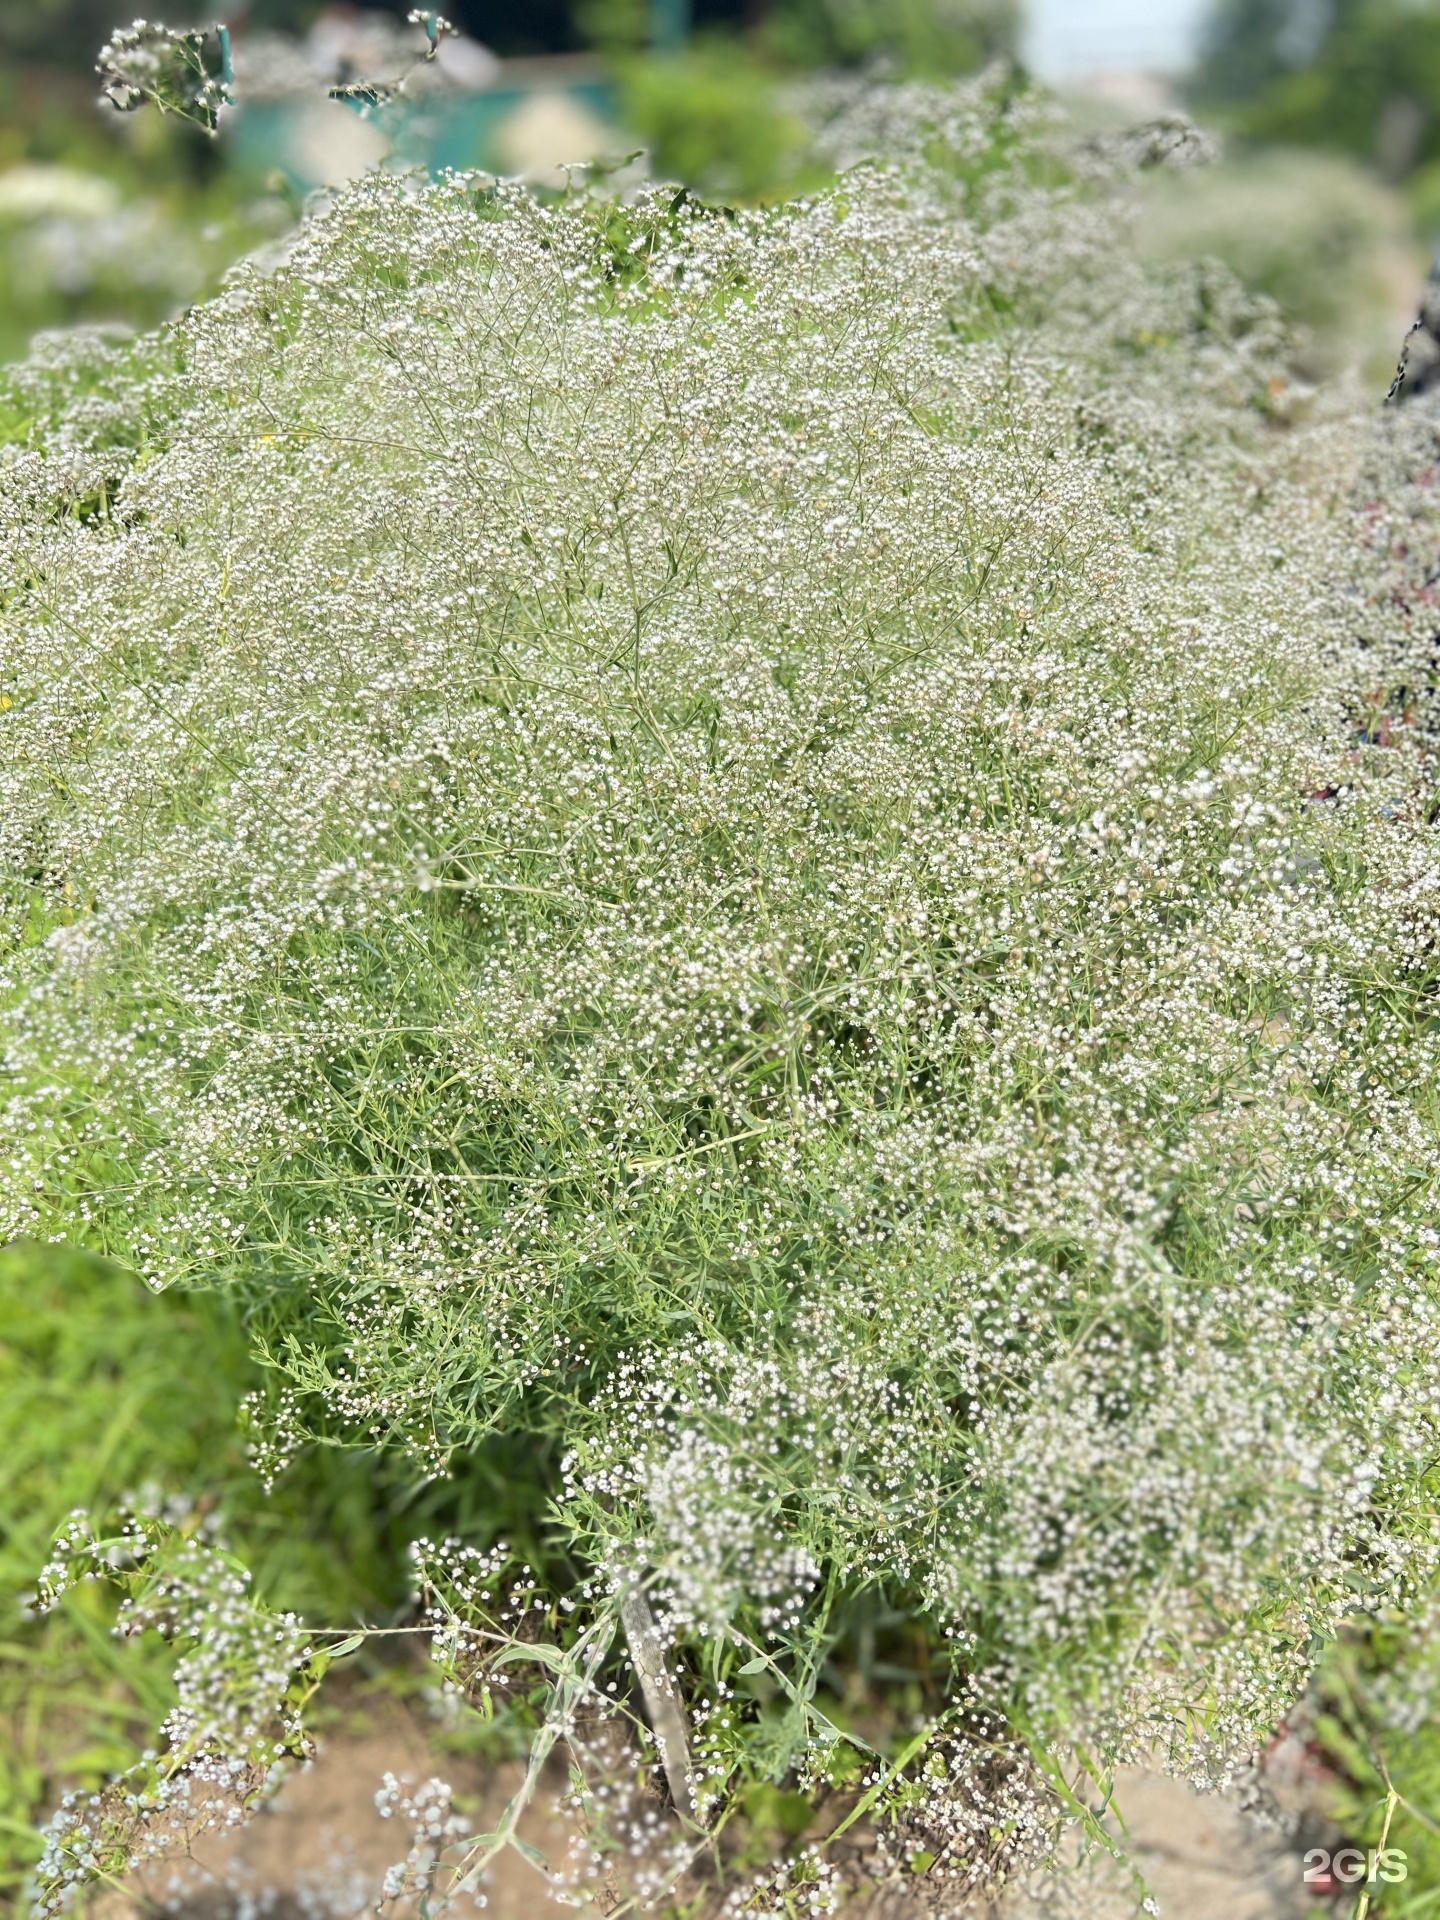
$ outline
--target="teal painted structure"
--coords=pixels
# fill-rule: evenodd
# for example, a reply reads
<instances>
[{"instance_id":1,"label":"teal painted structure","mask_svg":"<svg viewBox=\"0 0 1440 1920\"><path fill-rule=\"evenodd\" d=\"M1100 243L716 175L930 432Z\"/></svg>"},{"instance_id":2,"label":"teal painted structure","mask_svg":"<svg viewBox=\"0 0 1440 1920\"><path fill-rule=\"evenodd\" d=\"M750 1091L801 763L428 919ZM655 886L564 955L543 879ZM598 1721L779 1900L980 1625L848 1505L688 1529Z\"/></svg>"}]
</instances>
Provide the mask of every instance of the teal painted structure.
<instances>
[{"instance_id":1,"label":"teal painted structure","mask_svg":"<svg viewBox=\"0 0 1440 1920\"><path fill-rule=\"evenodd\" d=\"M495 140L503 125L530 100L543 95L564 96L595 119L614 125L616 114L615 89L602 75L560 70L553 76L529 73L507 84L503 71L494 86L477 91L433 94L413 102L401 101L362 111L362 116L390 142L392 164L422 166L435 175L448 169L506 171ZM296 130L304 114L313 111L314 101L287 97L247 101L229 122L224 135L231 164L255 176L280 171L302 192L323 183L303 176L296 158Z\"/></svg>"},{"instance_id":2,"label":"teal painted structure","mask_svg":"<svg viewBox=\"0 0 1440 1920\"><path fill-rule=\"evenodd\" d=\"M678 52L683 48L688 38L691 22L690 0L650 0L651 41L655 50L664 53Z\"/></svg>"}]
</instances>

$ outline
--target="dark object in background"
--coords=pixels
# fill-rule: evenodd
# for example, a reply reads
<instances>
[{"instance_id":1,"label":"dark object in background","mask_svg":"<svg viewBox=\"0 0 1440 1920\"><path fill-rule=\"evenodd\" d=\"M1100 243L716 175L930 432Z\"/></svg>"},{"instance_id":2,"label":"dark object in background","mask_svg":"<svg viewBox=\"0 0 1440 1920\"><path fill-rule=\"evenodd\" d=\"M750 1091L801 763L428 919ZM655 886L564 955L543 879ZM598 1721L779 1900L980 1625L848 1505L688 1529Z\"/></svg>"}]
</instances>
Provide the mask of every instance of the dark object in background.
<instances>
[{"instance_id":1,"label":"dark object in background","mask_svg":"<svg viewBox=\"0 0 1440 1920\"><path fill-rule=\"evenodd\" d=\"M1401 400L1432 391L1440 386L1440 253L1438 251L1422 292L1419 313L1403 343L1399 362L1387 397L1389 401Z\"/></svg>"},{"instance_id":2,"label":"dark object in background","mask_svg":"<svg viewBox=\"0 0 1440 1920\"><path fill-rule=\"evenodd\" d=\"M551 0L447 0L446 13L459 30L505 59L613 48L677 47L689 28L701 34L747 35L783 66L853 65L878 56L894 60L903 71L966 72L992 58L1017 56L1021 7L1018 0L687 0ZM132 0L0 0L0 69L28 65L89 74L99 49L135 10ZM221 14L238 35L254 27L302 35L327 8L327 0L241 0L233 7L218 0L171 2L145 11L168 25L210 27ZM366 4L403 18L409 12L409 0L366 0Z\"/></svg>"},{"instance_id":3,"label":"dark object in background","mask_svg":"<svg viewBox=\"0 0 1440 1920\"><path fill-rule=\"evenodd\" d=\"M97 52L117 26L127 23L136 9L125 0L0 0L0 61L28 63L89 73L93 68ZM570 0L452 0L447 15L460 28L504 56L578 50L583 44L575 25ZM183 26L212 24L211 13L240 30L247 26L303 34L325 8L325 0L254 0L227 8L218 0L209 0L209 7L187 0L185 5L157 5L145 15ZM403 16L409 11L407 0L373 0L380 10Z\"/></svg>"},{"instance_id":4,"label":"dark object in background","mask_svg":"<svg viewBox=\"0 0 1440 1920\"><path fill-rule=\"evenodd\" d=\"M137 9L127 0L0 0L0 60L7 64L22 62L89 73L101 46ZM505 58L578 51L587 45L574 0L463 0L448 0L447 15L458 28ZM209 0L214 13L239 30L247 26L303 34L325 8L325 0L251 0L227 8L218 0ZM743 0L692 0L691 14L696 25L740 27L752 23L757 9ZM185 6L156 6L146 14L183 26L212 24L205 8L187 0ZM408 0L371 0L379 9L404 17L409 10Z\"/></svg>"},{"instance_id":5,"label":"dark object in background","mask_svg":"<svg viewBox=\"0 0 1440 1920\"><path fill-rule=\"evenodd\" d=\"M117 27L126 25L138 9L115 0L0 0L0 58L7 66L17 63L92 74L98 52ZM229 9L229 23L247 22L274 28L304 28L321 9L321 0L252 0L252 4ZM204 8L189 0L181 7L146 9L162 18L168 13L182 26L211 25Z\"/></svg>"}]
</instances>

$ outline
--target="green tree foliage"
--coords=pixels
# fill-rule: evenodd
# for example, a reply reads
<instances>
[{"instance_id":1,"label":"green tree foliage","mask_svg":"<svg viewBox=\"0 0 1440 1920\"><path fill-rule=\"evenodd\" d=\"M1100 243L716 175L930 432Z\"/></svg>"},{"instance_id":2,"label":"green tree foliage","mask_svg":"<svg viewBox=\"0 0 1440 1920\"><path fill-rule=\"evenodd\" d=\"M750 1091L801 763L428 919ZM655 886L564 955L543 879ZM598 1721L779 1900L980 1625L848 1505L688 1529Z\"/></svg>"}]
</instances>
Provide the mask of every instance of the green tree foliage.
<instances>
[{"instance_id":1,"label":"green tree foliage","mask_svg":"<svg viewBox=\"0 0 1440 1920\"><path fill-rule=\"evenodd\" d=\"M1440 157L1440 7L1428 0L1339 0L1329 9L1304 0L1232 0L1217 15L1199 77L1199 93L1217 102L1234 102L1236 129L1259 140L1337 148L1375 162L1396 178Z\"/></svg>"},{"instance_id":2,"label":"green tree foliage","mask_svg":"<svg viewBox=\"0 0 1440 1920\"><path fill-rule=\"evenodd\" d=\"M778 0L764 32L768 42L787 62L804 67L845 66L883 58L904 72L921 75L971 72L992 58L1017 56L1021 15L1019 0Z\"/></svg>"},{"instance_id":3,"label":"green tree foliage","mask_svg":"<svg viewBox=\"0 0 1440 1920\"><path fill-rule=\"evenodd\" d=\"M1206 98L1219 101L1249 101L1297 66L1313 58L1328 31L1331 17L1327 0L1216 0L1206 31L1198 87Z\"/></svg>"},{"instance_id":4,"label":"green tree foliage","mask_svg":"<svg viewBox=\"0 0 1440 1920\"><path fill-rule=\"evenodd\" d=\"M898 74L932 76L969 74L995 58L1017 59L1021 8L1016 0L775 0L756 29L744 38L725 30L700 31L683 51L665 55L648 53L652 24L650 0L576 0L574 22L585 40L608 57L618 84L620 119L645 145L653 170L715 196L748 200L770 198L816 184L815 170L803 166L804 128L782 97L782 81L797 70L838 69L878 62Z\"/></svg>"},{"instance_id":5,"label":"green tree foliage","mask_svg":"<svg viewBox=\"0 0 1440 1920\"><path fill-rule=\"evenodd\" d=\"M743 52L710 42L673 56L634 58L617 62L622 123L645 142L652 169L664 177L685 181L703 193L728 199L759 200L799 184L806 141L805 124L786 108L775 73Z\"/></svg>"},{"instance_id":6,"label":"green tree foliage","mask_svg":"<svg viewBox=\"0 0 1440 1920\"><path fill-rule=\"evenodd\" d=\"M804 68L849 66L879 59L910 73L968 73L995 57L1017 57L1022 10L1019 0L773 0L752 37L769 53L789 65ZM635 50L649 43L653 14L648 0L574 0L574 19L582 35L596 47ZM738 8L720 24L739 25L742 17Z\"/></svg>"}]
</instances>

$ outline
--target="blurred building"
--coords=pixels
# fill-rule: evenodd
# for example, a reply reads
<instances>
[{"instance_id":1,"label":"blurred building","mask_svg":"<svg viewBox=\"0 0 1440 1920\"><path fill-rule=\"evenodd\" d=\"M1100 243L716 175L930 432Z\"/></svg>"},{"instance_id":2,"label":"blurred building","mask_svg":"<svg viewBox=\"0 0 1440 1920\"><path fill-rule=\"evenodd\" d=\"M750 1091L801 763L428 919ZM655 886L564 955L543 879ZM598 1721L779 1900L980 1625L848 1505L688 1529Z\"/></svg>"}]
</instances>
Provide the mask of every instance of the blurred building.
<instances>
[{"instance_id":1,"label":"blurred building","mask_svg":"<svg viewBox=\"0 0 1440 1920\"><path fill-rule=\"evenodd\" d=\"M278 168L301 190L343 183L386 161L438 171L479 168L562 185L565 165L619 156L624 142L615 124L613 87L591 56L571 53L504 61L469 35L445 36L433 62L418 61L419 35L388 14L338 6L323 12L302 39L260 31L237 36L235 58L239 105L224 117L224 138L231 163L256 177ZM351 90L347 100L330 97L336 87Z\"/></svg>"}]
</instances>

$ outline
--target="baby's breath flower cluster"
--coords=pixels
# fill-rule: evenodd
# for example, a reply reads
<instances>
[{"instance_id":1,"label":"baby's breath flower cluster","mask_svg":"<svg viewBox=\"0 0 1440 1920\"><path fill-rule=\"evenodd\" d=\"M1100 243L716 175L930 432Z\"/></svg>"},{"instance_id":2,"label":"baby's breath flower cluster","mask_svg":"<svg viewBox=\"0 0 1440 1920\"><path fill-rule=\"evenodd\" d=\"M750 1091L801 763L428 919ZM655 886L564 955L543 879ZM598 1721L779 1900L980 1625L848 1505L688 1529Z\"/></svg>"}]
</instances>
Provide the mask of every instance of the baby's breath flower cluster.
<instances>
[{"instance_id":1,"label":"baby's breath flower cluster","mask_svg":"<svg viewBox=\"0 0 1440 1920\"><path fill-rule=\"evenodd\" d=\"M121 1515L116 1533L98 1537L85 1514L76 1513L61 1532L39 1582L38 1607L47 1612L77 1583L98 1579L116 1582L124 1592L114 1631L123 1638L152 1630L185 1648L175 1666L176 1702L160 1730L165 1751L151 1752L96 1794L67 1794L45 1831L45 1850L36 1872L39 1911L48 1915L68 1908L76 1892L100 1873L111 1876L188 1844L202 1830L240 1824L277 1781L285 1759L307 1752L295 1682L314 1655L304 1629L293 1616L272 1613L251 1596L249 1572L201 1531L187 1534L141 1513Z\"/></svg>"},{"instance_id":2,"label":"baby's breath flower cluster","mask_svg":"<svg viewBox=\"0 0 1440 1920\"><path fill-rule=\"evenodd\" d=\"M64 358L27 372L35 430L5 466L0 816L6 922L5 1231L79 1235L165 1284L241 1289L278 1382L273 1468L308 1434L411 1450L429 1465L518 1433L580 1583L547 1617L552 1740L605 1683L620 1618L674 1790L701 1817L747 1780L851 1780L937 1882L973 1884L1041 1843L1072 1746L1107 1762L1163 1744L1176 1766L1221 1776L1279 1719L1346 1610L1406 1604L1434 1567L1439 862L1432 719L1435 425L1294 391L1275 318L1211 265L1147 270L1126 249L1122 167L1194 156L1176 129L1102 153L991 84L830 102L829 150L886 149L812 202L731 215L653 187L623 205L456 180L366 179L306 224L278 270L246 269L138 364L133 396L105 362L98 401L63 396ZM872 1602L920 1624L940 1699L883 1758L838 1708ZM450 1550L450 1592L513 1577Z\"/></svg>"},{"instance_id":3,"label":"baby's breath flower cluster","mask_svg":"<svg viewBox=\"0 0 1440 1920\"><path fill-rule=\"evenodd\" d=\"M433 1884L444 1853L470 1832L470 1821L451 1807L453 1788L438 1777L429 1778L413 1789L388 1771L374 1799L379 1816L388 1819L398 1814L411 1826L413 1838L404 1860L389 1867L382 1884L382 1898L388 1901L426 1892Z\"/></svg>"},{"instance_id":4,"label":"baby's breath flower cluster","mask_svg":"<svg viewBox=\"0 0 1440 1920\"><path fill-rule=\"evenodd\" d=\"M178 31L137 18L131 26L116 30L101 51L96 66L104 81L103 96L117 111L132 112L148 102L215 133L221 109L234 100L228 29Z\"/></svg>"},{"instance_id":5,"label":"baby's breath flower cluster","mask_svg":"<svg viewBox=\"0 0 1440 1920\"><path fill-rule=\"evenodd\" d=\"M809 1920L809 1916L834 1914L840 1910L843 1892L836 1869L814 1845L803 1848L795 1855L780 1861L773 1869L732 1890L721 1910L726 1920L733 1916L747 1916L747 1920Z\"/></svg>"}]
</instances>

